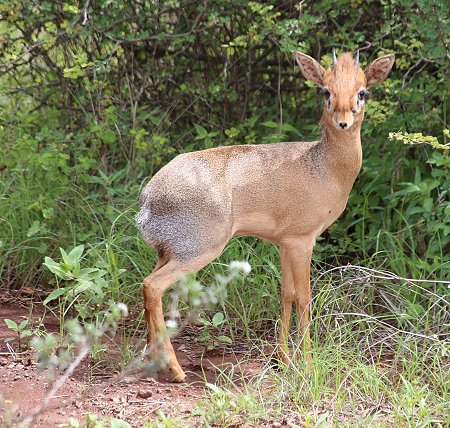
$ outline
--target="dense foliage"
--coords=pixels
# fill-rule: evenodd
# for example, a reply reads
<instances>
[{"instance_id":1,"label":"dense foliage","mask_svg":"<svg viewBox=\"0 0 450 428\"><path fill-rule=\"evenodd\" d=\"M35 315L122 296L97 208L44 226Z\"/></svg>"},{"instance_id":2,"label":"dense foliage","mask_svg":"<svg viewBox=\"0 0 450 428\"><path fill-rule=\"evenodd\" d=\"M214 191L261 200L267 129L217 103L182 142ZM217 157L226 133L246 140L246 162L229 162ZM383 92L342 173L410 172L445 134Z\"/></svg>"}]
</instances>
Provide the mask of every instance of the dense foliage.
<instances>
[{"instance_id":1,"label":"dense foliage","mask_svg":"<svg viewBox=\"0 0 450 428\"><path fill-rule=\"evenodd\" d=\"M317 139L322 103L315 90L301 78L293 59L293 52L300 49L330 65L332 46L340 52L359 48L364 65L382 53L396 53L396 68L384 85L374 89L363 128L364 164L344 215L320 240L315 256L323 261L339 255L341 262L357 259L387 267L403 276L443 279L449 274L450 217L447 152L426 145L405 145L387 136L394 131L436 136L441 144L447 144L447 96L449 41L446 2L439 0L366 1L354 0L302 2L222 0L194 2L132 0L40 1L13 0L0 2L0 225L0 278L3 289L39 284L44 255L54 255L57 248L84 244L116 273L123 267L133 270L137 252L147 261L139 275L149 270L151 261L132 224L140 187L148 177L178 153L221 145ZM117 259L112 247L135 251L134 255Z\"/></svg>"}]
</instances>

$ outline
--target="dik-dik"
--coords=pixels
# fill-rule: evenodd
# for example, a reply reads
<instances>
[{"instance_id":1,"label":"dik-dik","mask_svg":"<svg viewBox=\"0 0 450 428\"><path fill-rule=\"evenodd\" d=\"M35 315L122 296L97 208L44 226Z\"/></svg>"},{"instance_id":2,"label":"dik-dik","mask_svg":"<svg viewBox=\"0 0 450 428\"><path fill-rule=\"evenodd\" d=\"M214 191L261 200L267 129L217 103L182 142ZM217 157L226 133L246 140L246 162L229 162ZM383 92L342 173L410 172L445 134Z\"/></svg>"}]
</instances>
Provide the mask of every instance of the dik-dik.
<instances>
[{"instance_id":1,"label":"dik-dik","mask_svg":"<svg viewBox=\"0 0 450 428\"><path fill-rule=\"evenodd\" d=\"M315 142L299 142L221 147L179 155L157 173L145 187L140 197L141 209L136 218L137 223L146 242L157 249L158 261L153 271L143 282L145 317L149 329L148 338L150 348L165 354L174 380L181 382L185 377L166 332L162 304L162 294L183 274L199 270L220 255L232 236L250 235L262 238L280 247L282 275L281 294L282 304L278 351L283 362L288 360L286 346L293 302L297 308L305 355L309 355L310 340L308 327L310 298L310 263L315 240L343 211L362 162L360 132L368 88L383 81L389 73L394 62L394 55L387 55L373 61L364 72L359 66L359 56L346 53L336 59L333 52L333 66L326 70L310 56L297 52L295 56L303 76L321 87L324 100L324 111L320 121L321 139Z\"/></svg>"}]
</instances>

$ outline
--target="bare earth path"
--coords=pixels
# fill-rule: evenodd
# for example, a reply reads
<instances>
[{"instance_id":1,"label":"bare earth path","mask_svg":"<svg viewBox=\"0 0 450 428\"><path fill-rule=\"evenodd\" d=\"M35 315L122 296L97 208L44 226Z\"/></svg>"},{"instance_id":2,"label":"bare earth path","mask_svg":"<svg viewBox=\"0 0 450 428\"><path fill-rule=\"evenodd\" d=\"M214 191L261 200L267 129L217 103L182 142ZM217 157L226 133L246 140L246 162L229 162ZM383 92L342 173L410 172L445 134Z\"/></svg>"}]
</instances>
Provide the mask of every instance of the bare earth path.
<instances>
[{"instance_id":1,"label":"bare earth path","mask_svg":"<svg viewBox=\"0 0 450 428\"><path fill-rule=\"evenodd\" d=\"M187 382L180 384L168 383L167 374L158 375L153 378L126 378L118 382L108 382L118 373L111 373L111 369L96 370L94 376L87 359L75 370L74 374L51 401L51 406L42 414L37 417L33 425L37 427L55 427L67 422L70 417L81 419L88 413L123 419L135 427L139 427L156 417L156 411L161 410L166 416L177 417L189 415L201 400L205 391L205 381L214 382L221 367L224 368L230 362L234 363L241 357L230 351L203 355L204 348L188 337L180 337L173 341L181 364L185 367L188 375ZM17 305L0 303L0 394L5 401L0 407L0 426L7 426L20 419L41 402L51 387L45 372L38 373L32 351L18 352L17 341L11 342L17 354L13 354L4 341L8 337L13 337L14 333L3 323L6 317L18 323L29 316L28 309ZM246 374L251 374L258 370L258 364L249 363L242 367ZM51 323L45 327L51 331L57 331L57 320ZM195 416L188 420L195 426Z\"/></svg>"}]
</instances>

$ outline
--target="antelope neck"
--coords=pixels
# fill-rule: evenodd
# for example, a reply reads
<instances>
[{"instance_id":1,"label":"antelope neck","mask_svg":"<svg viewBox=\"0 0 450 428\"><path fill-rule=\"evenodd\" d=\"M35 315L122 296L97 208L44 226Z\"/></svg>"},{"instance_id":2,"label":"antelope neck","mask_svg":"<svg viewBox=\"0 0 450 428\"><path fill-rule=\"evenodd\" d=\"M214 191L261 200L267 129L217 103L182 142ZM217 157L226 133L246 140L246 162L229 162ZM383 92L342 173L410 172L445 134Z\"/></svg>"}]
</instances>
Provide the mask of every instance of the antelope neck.
<instances>
[{"instance_id":1,"label":"antelope neck","mask_svg":"<svg viewBox=\"0 0 450 428\"><path fill-rule=\"evenodd\" d=\"M330 172L344 185L351 187L359 172L362 162L362 151L360 133L362 121L362 115L356 119L352 126L346 130L340 130L336 129L331 119L324 115L320 121L321 133L321 141L324 145L325 161Z\"/></svg>"}]
</instances>

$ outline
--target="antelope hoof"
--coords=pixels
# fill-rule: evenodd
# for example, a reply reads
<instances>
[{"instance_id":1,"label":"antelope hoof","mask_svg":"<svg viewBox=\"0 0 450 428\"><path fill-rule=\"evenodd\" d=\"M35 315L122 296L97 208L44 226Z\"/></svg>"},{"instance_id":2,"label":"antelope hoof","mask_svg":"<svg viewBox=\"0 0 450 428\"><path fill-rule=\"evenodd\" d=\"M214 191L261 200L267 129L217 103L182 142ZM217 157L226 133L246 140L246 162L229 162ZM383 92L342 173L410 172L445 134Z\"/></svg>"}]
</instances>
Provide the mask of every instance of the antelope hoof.
<instances>
[{"instance_id":1,"label":"antelope hoof","mask_svg":"<svg viewBox=\"0 0 450 428\"><path fill-rule=\"evenodd\" d=\"M184 372L181 367L177 364L178 365L169 366L169 369L172 375L173 376L172 381L178 383L183 383L186 378L186 376Z\"/></svg>"},{"instance_id":2,"label":"antelope hoof","mask_svg":"<svg viewBox=\"0 0 450 428\"><path fill-rule=\"evenodd\" d=\"M276 353L273 357L272 359L275 364L280 368L284 366L288 366L290 364L291 360L289 357L289 350L283 349L281 347L277 349Z\"/></svg>"}]
</instances>

